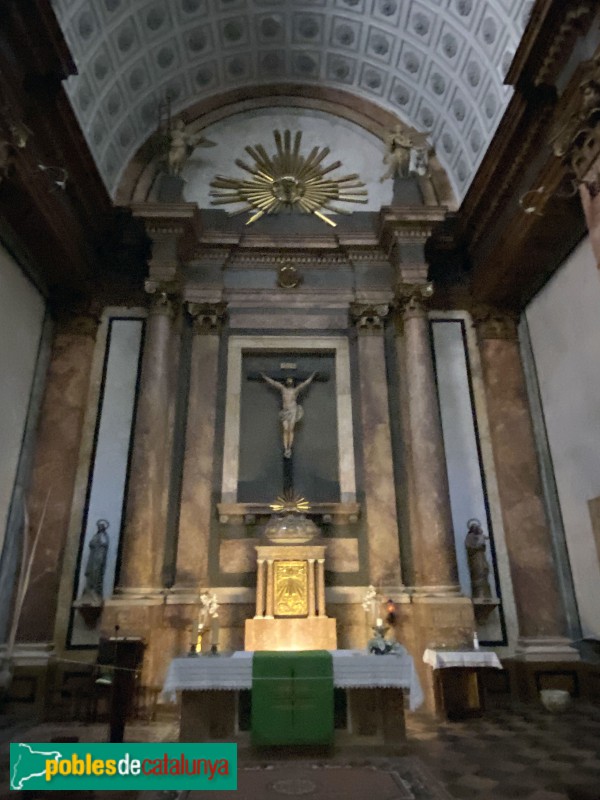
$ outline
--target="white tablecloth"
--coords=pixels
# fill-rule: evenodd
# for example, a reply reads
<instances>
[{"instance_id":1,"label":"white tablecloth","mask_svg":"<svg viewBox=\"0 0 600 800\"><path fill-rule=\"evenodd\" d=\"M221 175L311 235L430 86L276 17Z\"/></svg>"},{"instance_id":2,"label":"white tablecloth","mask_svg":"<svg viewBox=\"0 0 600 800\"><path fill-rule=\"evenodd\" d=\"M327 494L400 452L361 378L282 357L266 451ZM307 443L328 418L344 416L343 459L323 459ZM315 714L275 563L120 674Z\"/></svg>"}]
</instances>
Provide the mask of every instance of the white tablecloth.
<instances>
[{"instance_id":1,"label":"white tablecloth","mask_svg":"<svg viewBox=\"0 0 600 800\"><path fill-rule=\"evenodd\" d=\"M454 667L465 667L469 668L486 667L503 669L502 665L496 653L489 651L478 650L468 651L443 651L431 649L426 649L423 655L423 661L435 669Z\"/></svg>"},{"instance_id":2,"label":"white tablecloth","mask_svg":"<svg viewBox=\"0 0 600 800\"><path fill-rule=\"evenodd\" d=\"M414 710L423 703L423 695L412 657L408 654L376 656L359 651L331 651L333 660L334 686L338 688L401 688L409 691L409 709ZM213 656L185 657L173 659L168 670L162 694L167 701L175 701L177 691L228 690L250 689L252 685L252 652L238 652L228 656Z\"/></svg>"}]
</instances>

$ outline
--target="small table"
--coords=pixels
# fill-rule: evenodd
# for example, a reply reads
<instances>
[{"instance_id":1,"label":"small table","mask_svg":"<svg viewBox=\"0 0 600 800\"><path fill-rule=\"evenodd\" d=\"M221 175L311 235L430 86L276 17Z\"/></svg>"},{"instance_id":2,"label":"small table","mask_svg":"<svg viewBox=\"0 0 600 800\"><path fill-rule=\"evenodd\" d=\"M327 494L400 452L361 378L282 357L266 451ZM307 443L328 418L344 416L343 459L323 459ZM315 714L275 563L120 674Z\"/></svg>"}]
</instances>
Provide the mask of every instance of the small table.
<instances>
[{"instance_id":1,"label":"small table","mask_svg":"<svg viewBox=\"0 0 600 800\"><path fill-rule=\"evenodd\" d=\"M436 710L448 719L460 719L469 716L480 716L484 709L484 695L481 684L481 670L487 668L504 669L496 653L482 650L454 651L427 649L423 655L423 661L434 669L434 687Z\"/></svg>"},{"instance_id":2,"label":"small table","mask_svg":"<svg viewBox=\"0 0 600 800\"><path fill-rule=\"evenodd\" d=\"M360 651L336 650L332 653L334 687L347 690L351 731L359 735L381 735L386 743L405 739L403 691L409 691L408 702L410 711L418 708L423 700L423 694L412 657L408 654L377 656ZM173 701L177 692L182 692L180 741L211 741L215 739L234 737L236 731L235 718L236 696L239 691L252 689L252 651L239 651L229 655L174 658L169 666L162 694L165 699Z\"/></svg>"}]
</instances>

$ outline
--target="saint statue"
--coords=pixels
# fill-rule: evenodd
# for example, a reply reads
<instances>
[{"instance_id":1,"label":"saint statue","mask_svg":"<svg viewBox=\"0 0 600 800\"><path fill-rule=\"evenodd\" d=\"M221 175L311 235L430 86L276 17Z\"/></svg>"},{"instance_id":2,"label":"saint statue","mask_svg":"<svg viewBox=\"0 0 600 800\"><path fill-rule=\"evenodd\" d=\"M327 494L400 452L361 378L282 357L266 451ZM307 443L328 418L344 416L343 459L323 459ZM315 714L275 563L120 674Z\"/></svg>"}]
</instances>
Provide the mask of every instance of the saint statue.
<instances>
[{"instance_id":1,"label":"saint statue","mask_svg":"<svg viewBox=\"0 0 600 800\"><path fill-rule=\"evenodd\" d=\"M388 171L380 178L380 182L396 177L405 178L415 175L426 176L428 172L428 149L425 140L426 134L412 134L406 131L401 124L397 124L392 130L385 133L384 138L386 152L383 159L383 163L388 165Z\"/></svg>"},{"instance_id":2,"label":"saint statue","mask_svg":"<svg viewBox=\"0 0 600 800\"><path fill-rule=\"evenodd\" d=\"M480 522L476 519L472 519L467 523L468 531L465 540L465 545L466 549L471 582L472 594L472 598L491 598L492 594L488 577L490 571L490 567L486 557L486 542L488 538L484 533Z\"/></svg>"},{"instance_id":3,"label":"saint statue","mask_svg":"<svg viewBox=\"0 0 600 800\"><path fill-rule=\"evenodd\" d=\"M85 571L86 582L82 597L86 600L95 603L101 603L103 598L103 587L109 541L107 531L109 524L107 520L101 519L96 522L97 528L89 543L89 550L88 559Z\"/></svg>"},{"instance_id":4,"label":"saint statue","mask_svg":"<svg viewBox=\"0 0 600 800\"><path fill-rule=\"evenodd\" d=\"M269 384L281 392L282 400L282 410L278 413L282 426L284 457L291 458L295 426L303 417L303 411L302 406L297 403L297 397L314 379L316 372L313 372L309 378L295 387L293 378L288 377L284 383L274 380L263 373L261 373L262 378Z\"/></svg>"}]
</instances>

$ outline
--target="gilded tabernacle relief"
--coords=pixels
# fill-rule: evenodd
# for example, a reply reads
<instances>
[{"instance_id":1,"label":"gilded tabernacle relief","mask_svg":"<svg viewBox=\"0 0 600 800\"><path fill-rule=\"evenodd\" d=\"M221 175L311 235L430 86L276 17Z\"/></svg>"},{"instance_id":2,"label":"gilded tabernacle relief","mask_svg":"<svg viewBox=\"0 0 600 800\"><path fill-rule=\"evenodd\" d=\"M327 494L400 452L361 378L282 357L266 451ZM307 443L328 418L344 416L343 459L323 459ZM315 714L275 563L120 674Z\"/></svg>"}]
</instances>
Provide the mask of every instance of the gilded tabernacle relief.
<instances>
[{"instance_id":1,"label":"gilded tabernacle relief","mask_svg":"<svg viewBox=\"0 0 600 800\"><path fill-rule=\"evenodd\" d=\"M307 616L308 610L307 561L276 561L274 565L275 569L275 616L289 616L294 617Z\"/></svg>"}]
</instances>

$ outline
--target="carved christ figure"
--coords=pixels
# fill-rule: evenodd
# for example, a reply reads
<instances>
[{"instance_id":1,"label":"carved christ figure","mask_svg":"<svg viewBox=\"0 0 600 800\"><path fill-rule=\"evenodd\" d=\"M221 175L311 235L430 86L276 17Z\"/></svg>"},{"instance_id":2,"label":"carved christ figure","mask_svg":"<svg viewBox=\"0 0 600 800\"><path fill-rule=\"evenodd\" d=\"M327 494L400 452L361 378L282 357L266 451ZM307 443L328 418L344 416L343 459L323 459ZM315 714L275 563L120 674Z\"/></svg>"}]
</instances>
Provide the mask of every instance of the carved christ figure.
<instances>
[{"instance_id":1,"label":"carved christ figure","mask_svg":"<svg viewBox=\"0 0 600 800\"><path fill-rule=\"evenodd\" d=\"M282 402L282 408L279 414L282 426L284 457L289 459L292 454L292 448L294 436L295 426L302 418L304 413L301 405L297 403L297 397L314 379L316 372L313 372L309 378L295 387L293 378L288 377L284 383L275 380L262 373L261 374L262 378L269 384L281 392Z\"/></svg>"}]
</instances>

